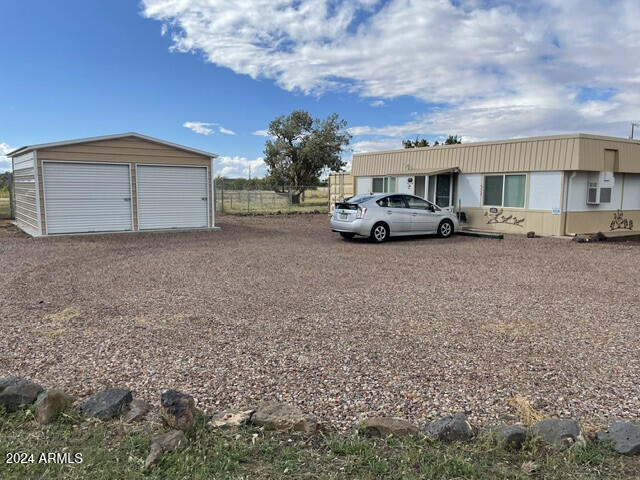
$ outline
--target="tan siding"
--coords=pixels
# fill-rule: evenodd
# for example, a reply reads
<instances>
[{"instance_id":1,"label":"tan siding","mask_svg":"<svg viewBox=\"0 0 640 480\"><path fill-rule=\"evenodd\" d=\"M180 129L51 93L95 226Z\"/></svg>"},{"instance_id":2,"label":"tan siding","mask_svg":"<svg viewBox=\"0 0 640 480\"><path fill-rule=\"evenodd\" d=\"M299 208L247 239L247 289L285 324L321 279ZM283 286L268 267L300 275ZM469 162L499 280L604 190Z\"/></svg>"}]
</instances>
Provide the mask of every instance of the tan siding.
<instances>
[{"instance_id":1,"label":"tan siding","mask_svg":"<svg viewBox=\"0 0 640 480\"><path fill-rule=\"evenodd\" d=\"M65 160L95 162L108 162L129 163L134 162L141 163L187 165L199 165L206 166L210 165L210 157L161 144L136 138L120 138L122 139L105 140L46 148L38 151L39 158L53 160Z\"/></svg>"},{"instance_id":2,"label":"tan siding","mask_svg":"<svg viewBox=\"0 0 640 480\"><path fill-rule=\"evenodd\" d=\"M466 173L572 170L590 170L601 171L604 167L604 149L618 150L618 169L622 172L640 173L640 142L581 134L568 136L543 137L438 147L358 154L354 155L352 171L355 176L383 175L425 171L437 168L446 168L457 167Z\"/></svg>"},{"instance_id":3,"label":"tan siding","mask_svg":"<svg viewBox=\"0 0 640 480\"><path fill-rule=\"evenodd\" d=\"M517 226L510 223L489 223L487 215L491 210L487 207L467 207L463 209L466 215L467 221L460 226L477 230L507 233L524 234L530 231L535 231L538 235L548 236L561 234L562 218L560 215L554 215L548 211L521 209L511 209L507 208L501 209L505 217L512 216L522 221Z\"/></svg>"},{"instance_id":4,"label":"tan siding","mask_svg":"<svg viewBox=\"0 0 640 480\"><path fill-rule=\"evenodd\" d=\"M611 230L611 223L616 212L615 210L609 210L607 211L569 212L566 213L566 234L594 233L598 232L609 233L628 233L640 231L640 210L623 210L624 219L633 220L633 230L621 229Z\"/></svg>"}]
</instances>

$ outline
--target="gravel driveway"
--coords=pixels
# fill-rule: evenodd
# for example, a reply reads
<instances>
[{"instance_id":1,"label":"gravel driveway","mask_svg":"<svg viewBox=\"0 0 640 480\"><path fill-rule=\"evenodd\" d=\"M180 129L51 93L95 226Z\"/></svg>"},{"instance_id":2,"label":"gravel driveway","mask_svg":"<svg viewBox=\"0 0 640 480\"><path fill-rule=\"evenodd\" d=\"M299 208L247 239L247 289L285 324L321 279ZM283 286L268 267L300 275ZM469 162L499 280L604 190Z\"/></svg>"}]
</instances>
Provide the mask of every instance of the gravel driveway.
<instances>
[{"instance_id":1,"label":"gravel driveway","mask_svg":"<svg viewBox=\"0 0 640 480\"><path fill-rule=\"evenodd\" d=\"M172 387L189 393L207 410L271 399L291 402L339 427L351 426L363 413L404 415L421 423L437 415L465 409L474 422L487 424L512 412L508 399L521 394L547 415L570 415L596 424L612 417L640 418L640 243L577 244L566 240L509 236L502 241L466 237L402 239L378 246L362 241L346 242L330 232L326 215L304 215L287 217L221 217L219 232L117 235L31 239L11 229L0 229L0 375L21 374L47 385L59 385L81 398L107 386L127 385L138 395L157 404L161 390Z\"/></svg>"}]
</instances>

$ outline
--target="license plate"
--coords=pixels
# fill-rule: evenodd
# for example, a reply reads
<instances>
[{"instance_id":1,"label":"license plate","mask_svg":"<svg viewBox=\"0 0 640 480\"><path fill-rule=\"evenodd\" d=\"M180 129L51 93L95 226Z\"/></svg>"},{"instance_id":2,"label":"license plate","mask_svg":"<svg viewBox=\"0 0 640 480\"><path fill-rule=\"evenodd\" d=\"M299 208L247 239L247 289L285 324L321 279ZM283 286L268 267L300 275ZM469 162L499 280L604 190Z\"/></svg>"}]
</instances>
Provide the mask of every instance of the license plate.
<instances>
[{"instance_id":1,"label":"license plate","mask_svg":"<svg viewBox=\"0 0 640 480\"><path fill-rule=\"evenodd\" d=\"M339 213L339 219L347 219L347 214L343 213Z\"/></svg>"}]
</instances>

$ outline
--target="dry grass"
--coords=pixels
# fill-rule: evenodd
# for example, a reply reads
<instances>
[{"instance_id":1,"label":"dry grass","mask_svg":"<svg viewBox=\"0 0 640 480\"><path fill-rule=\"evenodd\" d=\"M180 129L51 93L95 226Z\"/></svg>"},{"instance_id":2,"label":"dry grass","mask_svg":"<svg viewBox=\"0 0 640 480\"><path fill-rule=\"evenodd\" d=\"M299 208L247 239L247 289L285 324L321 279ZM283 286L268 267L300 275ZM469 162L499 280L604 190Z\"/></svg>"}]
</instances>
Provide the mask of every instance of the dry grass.
<instances>
[{"instance_id":1,"label":"dry grass","mask_svg":"<svg viewBox=\"0 0 640 480\"><path fill-rule=\"evenodd\" d=\"M63 329L52 329L36 330L34 333L37 335L45 337L50 337L54 338L62 335L67 332L67 329L61 328Z\"/></svg>"},{"instance_id":2,"label":"dry grass","mask_svg":"<svg viewBox=\"0 0 640 480\"><path fill-rule=\"evenodd\" d=\"M532 407L531 404L527 398L521 396L517 396L512 398L509 403L514 410L521 423L522 423L526 426L530 426L545 418L543 414Z\"/></svg>"},{"instance_id":3,"label":"dry grass","mask_svg":"<svg viewBox=\"0 0 640 480\"><path fill-rule=\"evenodd\" d=\"M81 312L77 309L73 307L67 307L61 311L53 314L49 314L45 315L44 320L54 323L66 323L80 316Z\"/></svg>"}]
</instances>

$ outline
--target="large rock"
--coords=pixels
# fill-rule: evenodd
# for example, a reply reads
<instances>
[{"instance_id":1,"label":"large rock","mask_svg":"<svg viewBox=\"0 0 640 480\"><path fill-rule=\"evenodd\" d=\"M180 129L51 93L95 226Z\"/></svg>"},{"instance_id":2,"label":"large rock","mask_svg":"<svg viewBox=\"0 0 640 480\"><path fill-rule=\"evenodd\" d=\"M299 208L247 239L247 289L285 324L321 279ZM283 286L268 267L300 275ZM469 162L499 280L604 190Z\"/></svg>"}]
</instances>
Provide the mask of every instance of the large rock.
<instances>
[{"instance_id":1,"label":"large rock","mask_svg":"<svg viewBox=\"0 0 640 480\"><path fill-rule=\"evenodd\" d=\"M252 424L263 427L266 430L293 431L300 431L308 434L313 433L317 430L318 422L316 417L312 415L306 415L297 407L275 401L271 401L260 404L250 419Z\"/></svg>"},{"instance_id":2,"label":"large rock","mask_svg":"<svg viewBox=\"0 0 640 480\"><path fill-rule=\"evenodd\" d=\"M230 409L217 412L213 415L207 425L212 428L219 428L223 429L227 428L238 427L247 424L251 419L252 414L255 413L253 409Z\"/></svg>"},{"instance_id":3,"label":"large rock","mask_svg":"<svg viewBox=\"0 0 640 480\"><path fill-rule=\"evenodd\" d=\"M611 425L607 431L598 433L598 440L611 442L613 449L617 452L624 455L635 455L640 454L640 424L623 422L616 422Z\"/></svg>"},{"instance_id":4,"label":"large rock","mask_svg":"<svg viewBox=\"0 0 640 480\"><path fill-rule=\"evenodd\" d=\"M195 402L192 396L172 390L164 392L161 396L161 416L166 423L172 428L184 431L190 430L193 424L194 418Z\"/></svg>"},{"instance_id":5,"label":"large rock","mask_svg":"<svg viewBox=\"0 0 640 480\"><path fill-rule=\"evenodd\" d=\"M547 443L561 449L565 449L577 444L584 444L585 442L581 426L577 421L570 419L547 419L538 422L531 427L530 432L533 436L537 436L542 438Z\"/></svg>"},{"instance_id":6,"label":"large rock","mask_svg":"<svg viewBox=\"0 0 640 480\"><path fill-rule=\"evenodd\" d=\"M57 389L50 389L40 394L37 399L36 404L36 419L41 424L47 424L52 422L59 413L70 407L73 403L73 398L62 391Z\"/></svg>"},{"instance_id":7,"label":"large rock","mask_svg":"<svg viewBox=\"0 0 640 480\"><path fill-rule=\"evenodd\" d=\"M9 409L13 409L24 405L28 405L35 402L39 394L43 391L43 387L27 379L14 376L10 376L0 380L0 405L4 406Z\"/></svg>"},{"instance_id":8,"label":"large rock","mask_svg":"<svg viewBox=\"0 0 640 480\"><path fill-rule=\"evenodd\" d=\"M103 420L108 420L120 415L122 411L126 409L132 400L132 395L130 390L122 388L108 388L94 395L85 403L81 407L82 412L89 417L94 417Z\"/></svg>"},{"instance_id":9,"label":"large rock","mask_svg":"<svg viewBox=\"0 0 640 480\"><path fill-rule=\"evenodd\" d=\"M129 405L129 410L123 415L123 421L127 423L136 422L142 420L148 412L150 408L149 404L144 401L140 399L133 399Z\"/></svg>"},{"instance_id":10,"label":"large rock","mask_svg":"<svg viewBox=\"0 0 640 480\"><path fill-rule=\"evenodd\" d=\"M361 429L364 434L368 436L379 437L386 437L392 435L398 437L413 435L419 434L419 430L415 425L408 421L400 418L388 417L372 417L366 419L363 423Z\"/></svg>"},{"instance_id":11,"label":"large rock","mask_svg":"<svg viewBox=\"0 0 640 480\"><path fill-rule=\"evenodd\" d=\"M496 430L496 437L498 444L503 448L511 450L519 450L526 439L528 431L527 428L522 425L512 425L508 426L502 426Z\"/></svg>"},{"instance_id":12,"label":"large rock","mask_svg":"<svg viewBox=\"0 0 640 480\"><path fill-rule=\"evenodd\" d=\"M428 425L426 431L427 435L435 437L442 441L469 441L473 436L473 430L464 413L459 412L455 414L456 415L444 417L433 422Z\"/></svg>"},{"instance_id":13,"label":"large rock","mask_svg":"<svg viewBox=\"0 0 640 480\"><path fill-rule=\"evenodd\" d=\"M167 433L154 436L152 439L152 443L150 448L150 452L145 462L145 468L149 468L153 464L159 460L165 453L172 451L181 449L185 447L187 443L187 440L182 430L174 430Z\"/></svg>"}]
</instances>

